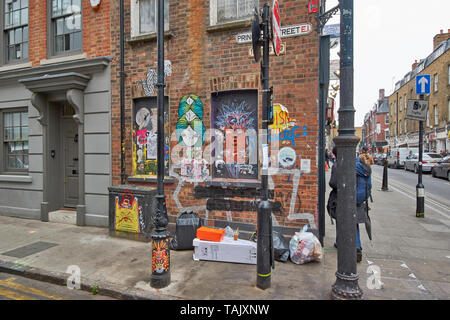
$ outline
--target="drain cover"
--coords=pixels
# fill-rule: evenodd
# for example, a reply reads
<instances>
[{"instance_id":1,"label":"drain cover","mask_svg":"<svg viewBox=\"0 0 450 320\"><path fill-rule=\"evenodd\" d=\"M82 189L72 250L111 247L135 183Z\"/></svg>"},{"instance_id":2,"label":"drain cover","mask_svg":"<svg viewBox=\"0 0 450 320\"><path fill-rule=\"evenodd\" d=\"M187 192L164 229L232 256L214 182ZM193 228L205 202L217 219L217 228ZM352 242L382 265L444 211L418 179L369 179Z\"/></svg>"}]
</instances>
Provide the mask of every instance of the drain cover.
<instances>
[{"instance_id":1,"label":"drain cover","mask_svg":"<svg viewBox=\"0 0 450 320\"><path fill-rule=\"evenodd\" d=\"M2 254L2 255L19 258L23 258L48 249L58 245L58 244L39 241L22 247L17 248L13 250L3 253Z\"/></svg>"}]
</instances>

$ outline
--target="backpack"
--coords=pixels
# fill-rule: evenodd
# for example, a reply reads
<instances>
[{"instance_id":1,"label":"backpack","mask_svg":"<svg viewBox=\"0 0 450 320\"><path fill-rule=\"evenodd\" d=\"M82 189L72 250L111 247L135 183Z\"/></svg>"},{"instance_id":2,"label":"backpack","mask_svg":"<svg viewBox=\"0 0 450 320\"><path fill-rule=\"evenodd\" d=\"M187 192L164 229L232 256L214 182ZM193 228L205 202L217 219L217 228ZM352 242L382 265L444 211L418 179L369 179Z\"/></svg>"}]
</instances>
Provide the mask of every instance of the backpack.
<instances>
[{"instance_id":1,"label":"backpack","mask_svg":"<svg viewBox=\"0 0 450 320\"><path fill-rule=\"evenodd\" d=\"M356 189L357 205L360 205L366 201L371 195L371 191L372 187L371 182L371 169L370 165L366 164L365 162L358 158L356 167L357 171L356 184Z\"/></svg>"}]
</instances>

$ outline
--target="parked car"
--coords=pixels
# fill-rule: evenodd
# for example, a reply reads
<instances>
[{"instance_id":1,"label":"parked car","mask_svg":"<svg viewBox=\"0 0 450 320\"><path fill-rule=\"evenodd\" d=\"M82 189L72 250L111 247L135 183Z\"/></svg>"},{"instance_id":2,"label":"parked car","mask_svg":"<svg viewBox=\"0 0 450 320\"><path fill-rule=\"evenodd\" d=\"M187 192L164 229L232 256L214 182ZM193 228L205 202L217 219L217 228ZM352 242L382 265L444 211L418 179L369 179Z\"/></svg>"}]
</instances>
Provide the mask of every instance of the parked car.
<instances>
[{"instance_id":1,"label":"parked car","mask_svg":"<svg viewBox=\"0 0 450 320\"><path fill-rule=\"evenodd\" d=\"M442 156L440 154L436 153L426 152L427 153L423 153L422 166L422 172L431 172L433 167L437 165L442 160ZM407 156L406 161L405 159L404 169L413 171L418 174L418 157L419 159L418 153L416 153L411 155Z\"/></svg>"},{"instance_id":2,"label":"parked car","mask_svg":"<svg viewBox=\"0 0 450 320\"><path fill-rule=\"evenodd\" d=\"M386 159L387 155L383 153L382 153L377 157L377 161L374 162L379 165L384 165L384 160Z\"/></svg>"},{"instance_id":3,"label":"parked car","mask_svg":"<svg viewBox=\"0 0 450 320\"><path fill-rule=\"evenodd\" d=\"M376 164L380 155L379 153L373 153L372 156L373 159L375 164Z\"/></svg>"},{"instance_id":4,"label":"parked car","mask_svg":"<svg viewBox=\"0 0 450 320\"><path fill-rule=\"evenodd\" d=\"M448 179L449 182L450 180L450 156L447 156L441 160L438 164L433 167L431 172L433 177L439 177Z\"/></svg>"},{"instance_id":5,"label":"parked car","mask_svg":"<svg viewBox=\"0 0 450 320\"><path fill-rule=\"evenodd\" d=\"M406 158L410 153L410 151L413 153L418 153L418 148L410 148L405 147L401 148L392 148L387 158L388 163L388 167L393 168L400 168L404 167L404 165Z\"/></svg>"}]
</instances>

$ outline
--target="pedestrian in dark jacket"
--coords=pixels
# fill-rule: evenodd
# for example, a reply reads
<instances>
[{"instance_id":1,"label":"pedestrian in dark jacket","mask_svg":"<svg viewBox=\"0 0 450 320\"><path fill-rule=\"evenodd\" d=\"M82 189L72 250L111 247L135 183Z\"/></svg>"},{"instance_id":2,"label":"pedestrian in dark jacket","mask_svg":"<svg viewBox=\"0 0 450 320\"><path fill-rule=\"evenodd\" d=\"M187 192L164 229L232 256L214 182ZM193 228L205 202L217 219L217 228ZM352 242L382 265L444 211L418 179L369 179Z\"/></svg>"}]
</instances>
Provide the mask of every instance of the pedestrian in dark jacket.
<instances>
[{"instance_id":1,"label":"pedestrian in dark jacket","mask_svg":"<svg viewBox=\"0 0 450 320\"><path fill-rule=\"evenodd\" d=\"M362 247L360 237L359 223L365 223L370 239L371 239L371 234L370 219L368 213L368 200L372 188L371 181L371 167L359 158L356 158L356 204L357 222L356 229L357 251L357 262L362 261ZM337 196L337 189L338 185L337 178L337 160L331 170L331 175L329 184L332 189L329 196L327 207L327 209L331 218L336 220L336 225L338 221L336 218ZM337 149L333 148L333 154L337 157ZM338 234L336 234L336 241L335 246L337 249L337 240Z\"/></svg>"}]
</instances>

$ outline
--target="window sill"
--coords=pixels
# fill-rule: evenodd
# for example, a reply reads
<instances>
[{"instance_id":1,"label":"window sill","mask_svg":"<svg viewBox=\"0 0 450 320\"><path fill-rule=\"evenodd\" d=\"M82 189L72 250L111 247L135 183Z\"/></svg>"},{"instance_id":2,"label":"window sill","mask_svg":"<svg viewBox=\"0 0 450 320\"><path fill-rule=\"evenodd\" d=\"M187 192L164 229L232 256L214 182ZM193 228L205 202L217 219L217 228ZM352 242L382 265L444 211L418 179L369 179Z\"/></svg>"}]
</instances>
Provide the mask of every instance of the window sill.
<instances>
[{"instance_id":1,"label":"window sill","mask_svg":"<svg viewBox=\"0 0 450 320\"><path fill-rule=\"evenodd\" d=\"M87 54L85 53L81 53L83 54L70 55L66 55L59 57L53 57L49 59L44 59L40 61L41 66L42 65L46 65L64 62L78 60L86 59L87 58Z\"/></svg>"},{"instance_id":2,"label":"window sill","mask_svg":"<svg viewBox=\"0 0 450 320\"><path fill-rule=\"evenodd\" d=\"M214 25L209 26L205 29L209 32L215 32L232 30L239 29L246 27L251 27L251 19L245 19L243 20L239 20L228 22L222 23L218 23Z\"/></svg>"},{"instance_id":3,"label":"window sill","mask_svg":"<svg viewBox=\"0 0 450 320\"><path fill-rule=\"evenodd\" d=\"M26 62L28 63L12 64L5 65L1 67L0 68L0 72L15 70L21 69L28 68L32 67L32 63L30 62Z\"/></svg>"},{"instance_id":4,"label":"window sill","mask_svg":"<svg viewBox=\"0 0 450 320\"><path fill-rule=\"evenodd\" d=\"M32 177L27 175L0 175L0 182L12 182L27 183L31 183L32 181Z\"/></svg>"},{"instance_id":5,"label":"window sill","mask_svg":"<svg viewBox=\"0 0 450 320\"><path fill-rule=\"evenodd\" d=\"M141 182L156 183L157 181L157 177L155 176L156 177L148 176L150 177L138 176L131 176L126 179L130 182ZM164 183L166 184L175 183L175 180L171 177L165 177L164 179Z\"/></svg>"},{"instance_id":6,"label":"window sill","mask_svg":"<svg viewBox=\"0 0 450 320\"><path fill-rule=\"evenodd\" d=\"M145 34L137 36L130 36L132 37L126 39L126 42L131 45L142 42L147 42L156 41L157 39L157 34L156 32L152 32L152 33ZM174 36L172 32L168 31L165 31L164 33L164 37L165 39L169 39L173 37Z\"/></svg>"}]
</instances>

